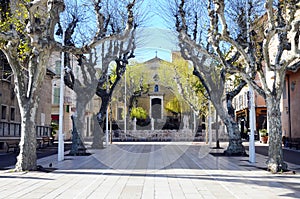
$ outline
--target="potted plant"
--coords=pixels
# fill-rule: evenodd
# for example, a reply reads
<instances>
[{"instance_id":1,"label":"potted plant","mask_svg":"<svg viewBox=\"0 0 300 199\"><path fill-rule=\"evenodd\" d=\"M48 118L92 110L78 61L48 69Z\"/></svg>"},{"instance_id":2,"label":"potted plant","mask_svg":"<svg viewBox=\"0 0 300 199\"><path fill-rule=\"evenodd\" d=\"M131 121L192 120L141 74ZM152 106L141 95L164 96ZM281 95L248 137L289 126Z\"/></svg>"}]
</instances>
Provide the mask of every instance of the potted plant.
<instances>
[{"instance_id":1,"label":"potted plant","mask_svg":"<svg viewBox=\"0 0 300 199\"><path fill-rule=\"evenodd\" d=\"M260 135L260 141L263 143L267 143L268 139L268 136L267 129L262 129L259 131Z\"/></svg>"}]
</instances>

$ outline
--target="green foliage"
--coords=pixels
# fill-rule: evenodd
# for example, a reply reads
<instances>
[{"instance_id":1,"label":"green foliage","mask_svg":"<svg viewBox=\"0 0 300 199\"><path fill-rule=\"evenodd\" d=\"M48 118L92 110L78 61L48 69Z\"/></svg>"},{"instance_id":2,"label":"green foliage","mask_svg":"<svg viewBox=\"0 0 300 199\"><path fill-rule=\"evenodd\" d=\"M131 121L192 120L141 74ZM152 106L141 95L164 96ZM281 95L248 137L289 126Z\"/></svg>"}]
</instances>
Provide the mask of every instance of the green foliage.
<instances>
[{"instance_id":1,"label":"green foliage","mask_svg":"<svg viewBox=\"0 0 300 199\"><path fill-rule=\"evenodd\" d=\"M165 109L168 111L173 113L174 114L178 114L182 112L181 106L179 101L178 98L174 97L176 98L174 98L165 105Z\"/></svg>"},{"instance_id":2,"label":"green foliage","mask_svg":"<svg viewBox=\"0 0 300 199\"><path fill-rule=\"evenodd\" d=\"M5 14L2 14L2 16L6 16L0 21L0 31L9 31L13 25L13 28L19 33L24 34L25 32L26 22L28 19L28 13L24 4L20 3L19 3L16 9L10 12L9 10L5 10ZM4 11L3 8L0 8L0 12ZM28 2L31 2L27 0L25 0Z\"/></svg>"},{"instance_id":3,"label":"green foliage","mask_svg":"<svg viewBox=\"0 0 300 199\"><path fill-rule=\"evenodd\" d=\"M110 76L108 77L111 79L108 79L112 82L115 82L117 78L117 73L116 69L117 71L117 66L115 62L113 63L111 63L109 67L109 72Z\"/></svg>"},{"instance_id":4,"label":"green foliage","mask_svg":"<svg viewBox=\"0 0 300 199\"><path fill-rule=\"evenodd\" d=\"M259 130L261 138L262 137L268 136L267 129L261 129L262 130Z\"/></svg>"},{"instance_id":5,"label":"green foliage","mask_svg":"<svg viewBox=\"0 0 300 199\"><path fill-rule=\"evenodd\" d=\"M29 46L29 42L27 42L23 40L21 40L18 47L18 51L19 57L21 60L25 60L31 50Z\"/></svg>"},{"instance_id":6,"label":"green foliage","mask_svg":"<svg viewBox=\"0 0 300 199\"><path fill-rule=\"evenodd\" d=\"M18 43L17 52L19 56L20 61L24 61L30 54L31 50L29 37L27 37L25 29L26 29L27 22L29 17L28 12L24 4L30 2L30 0L25 0L24 3L18 3L15 10L10 10L8 7L8 10L5 10L4 7L0 7L0 12L6 12L1 14L0 27L0 31L3 32L8 32L12 30L17 32L19 40ZM0 41L0 46L4 45L8 42L6 41Z\"/></svg>"},{"instance_id":7,"label":"green foliage","mask_svg":"<svg viewBox=\"0 0 300 199\"><path fill-rule=\"evenodd\" d=\"M127 81L131 83L129 83L130 85L128 86L132 86L134 87L133 90L137 90L140 86L140 84L145 85L148 83L151 77L148 75L147 75L150 71L143 65L145 64L133 63L129 65L127 69Z\"/></svg>"},{"instance_id":8,"label":"green foliage","mask_svg":"<svg viewBox=\"0 0 300 199\"><path fill-rule=\"evenodd\" d=\"M147 118L147 114L146 110L141 107L134 107L136 108L132 108L132 110L130 114L130 116L133 120L133 118L141 119L145 119Z\"/></svg>"},{"instance_id":9,"label":"green foliage","mask_svg":"<svg viewBox=\"0 0 300 199\"><path fill-rule=\"evenodd\" d=\"M196 95L201 96L205 97L204 98L208 97L206 95L206 91L202 83L198 80L194 78L193 79L190 84L191 84L192 88Z\"/></svg>"},{"instance_id":10,"label":"green foliage","mask_svg":"<svg viewBox=\"0 0 300 199\"><path fill-rule=\"evenodd\" d=\"M52 135L50 136L55 136L57 132L59 129L59 125L55 122L52 121L51 124L52 132L51 133Z\"/></svg>"},{"instance_id":11,"label":"green foliage","mask_svg":"<svg viewBox=\"0 0 300 199\"><path fill-rule=\"evenodd\" d=\"M190 106L193 106L198 113L201 114L205 114L207 111L207 106L202 105L207 103L206 90L200 81L197 77L193 75L193 72L194 68L185 60L179 56L177 58L173 59L173 62L169 64L166 64L166 69L165 67L164 71L169 71L173 73L172 76L175 74L180 82L182 90L183 93L178 93L179 96L183 96L181 97L186 103L182 103L183 106L187 106L187 102ZM169 81L169 82L165 84L172 85L175 89L176 93L177 91L178 86L176 82L173 78L170 78L170 74L162 77L168 77ZM183 112L187 111L187 107L181 107Z\"/></svg>"}]
</instances>

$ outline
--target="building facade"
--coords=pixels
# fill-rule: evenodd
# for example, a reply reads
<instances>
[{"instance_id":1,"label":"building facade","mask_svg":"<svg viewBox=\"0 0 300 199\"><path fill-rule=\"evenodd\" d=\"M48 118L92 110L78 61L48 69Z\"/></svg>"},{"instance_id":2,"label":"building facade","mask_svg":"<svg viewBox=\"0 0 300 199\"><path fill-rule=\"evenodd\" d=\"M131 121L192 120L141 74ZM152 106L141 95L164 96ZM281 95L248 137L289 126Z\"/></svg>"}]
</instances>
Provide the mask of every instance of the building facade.
<instances>
[{"instance_id":1,"label":"building facade","mask_svg":"<svg viewBox=\"0 0 300 199\"><path fill-rule=\"evenodd\" d=\"M48 64L48 68L50 68L55 71L55 75L52 81L52 99L51 116L52 124L58 129L59 127L60 108L59 106L60 96L60 92L61 84L60 86L61 58L61 53L57 52L54 52L51 57ZM71 117L72 115L76 115L76 106L77 100L76 93L71 89L65 85L63 87L64 91L63 104L63 132L65 140L71 140L72 136L72 129L73 129ZM83 137L88 138L92 136L92 131L94 123L93 122L93 116L99 111L100 107L99 103L102 101L97 97L95 97L87 104L84 116L83 126L84 124L83 132L79 132ZM74 75L77 80L81 81L82 73L80 66L78 66L77 58L73 55L70 55L70 66L67 66L72 70ZM58 130L57 130L56 139L58 135Z\"/></svg>"},{"instance_id":2,"label":"building facade","mask_svg":"<svg viewBox=\"0 0 300 199\"><path fill-rule=\"evenodd\" d=\"M0 149L3 149L5 146L4 142L8 139L13 139L20 140L20 126L21 118L18 104L16 95L14 91L15 86L14 83L14 77L11 69L3 53L0 51L0 89L0 103L1 107L0 130L0 141L1 139ZM47 72L42 86L40 90L40 99L36 119L36 134L37 138L41 138L43 136L51 136L51 123L52 85L52 81L54 74L51 70L47 70Z\"/></svg>"},{"instance_id":3,"label":"building facade","mask_svg":"<svg viewBox=\"0 0 300 199\"><path fill-rule=\"evenodd\" d=\"M245 139L248 139L248 134L250 131L249 127L250 129L249 120L250 122L249 114L250 116L249 107L249 88L247 84L234 99L233 101L233 105L235 109L236 121L238 122L240 129L241 133L241 137ZM262 96L258 95L257 92L254 92L254 96L255 116L255 139L259 140L258 134L259 130L263 129L267 129L267 110L266 106L265 101Z\"/></svg>"},{"instance_id":4,"label":"building facade","mask_svg":"<svg viewBox=\"0 0 300 199\"><path fill-rule=\"evenodd\" d=\"M282 118L283 136L290 138L300 138L300 118L298 115L300 111L300 105L299 107L300 101L300 71L298 70L299 71L295 72L288 71L286 75L285 84L283 92L282 100L282 104L281 108L282 112L281 116Z\"/></svg>"}]
</instances>

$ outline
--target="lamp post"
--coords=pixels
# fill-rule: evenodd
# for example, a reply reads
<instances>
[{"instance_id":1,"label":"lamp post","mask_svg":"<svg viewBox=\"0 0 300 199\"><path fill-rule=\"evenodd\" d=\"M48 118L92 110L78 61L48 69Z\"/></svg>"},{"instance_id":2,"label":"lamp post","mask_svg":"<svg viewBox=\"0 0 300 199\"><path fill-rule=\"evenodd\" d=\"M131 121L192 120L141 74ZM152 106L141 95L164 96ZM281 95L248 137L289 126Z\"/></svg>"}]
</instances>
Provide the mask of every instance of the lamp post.
<instances>
[{"instance_id":1,"label":"lamp post","mask_svg":"<svg viewBox=\"0 0 300 199\"><path fill-rule=\"evenodd\" d=\"M211 106L211 102L209 99L209 121L208 125L209 129L209 146L213 145L212 144L212 115L211 111L212 113Z\"/></svg>"},{"instance_id":2,"label":"lamp post","mask_svg":"<svg viewBox=\"0 0 300 199\"><path fill-rule=\"evenodd\" d=\"M64 143L63 124L63 120L64 106L63 108L64 102L64 60L65 54L66 53L62 52L61 58L61 62L60 81L60 92L59 111L59 125L58 144L58 161L63 161L64 159ZM62 39L62 46L64 46L65 35L65 31L63 29L62 34L63 34Z\"/></svg>"},{"instance_id":3,"label":"lamp post","mask_svg":"<svg viewBox=\"0 0 300 199\"><path fill-rule=\"evenodd\" d=\"M106 136L105 135L106 139L106 147L108 147L109 136L108 125L109 127L108 123L108 119L109 113L108 115L109 106L107 106L106 113L106 132L105 130ZM108 74L107 76L107 80L106 91L108 95L110 91L109 92L109 87L108 82L109 84L108 78Z\"/></svg>"},{"instance_id":4,"label":"lamp post","mask_svg":"<svg viewBox=\"0 0 300 199\"><path fill-rule=\"evenodd\" d=\"M110 100L109 110L110 110L109 115L110 121L109 119L110 122L110 126L109 131L110 139L109 137L110 141L110 144L112 144L112 105Z\"/></svg>"},{"instance_id":5,"label":"lamp post","mask_svg":"<svg viewBox=\"0 0 300 199\"><path fill-rule=\"evenodd\" d=\"M124 101L124 128L125 138L126 140L127 126L126 122L127 118L127 112L126 108L127 110L126 102L127 104L126 99L127 91L126 76L126 70L125 70L124 74L125 78L124 76L125 86Z\"/></svg>"},{"instance_id":6,"label":"lamp post","mask_svg":"<svg viewBox=\"0 0 300 199\"><path fill-rule=\"evenodd\" d=\"M251 163L255 163L255 145L254 134L256 129L255 126L255 113L254 98L254 94L253 89L251 85L249 85L249 108L250 112L249 116L250 124L250 128L249 145L249 162Z\"/></svg>"},{"instance_id":7,"label":"lamp post","mask_svg":"<svg viewBox=\"0 0 300 199\"><path fill-rule=\"evenodd\" d=\"M256 129L255 124L256 123L255 118L255 114L254 95L253 88L249 83L249 102L248 106L250 111L249 116L250 135L249 138L249 162L251 163L255 163L255 146L254 137L254 133ZM247 42L250 43L250 37L249 33L250 29L250 21L249 23L250 18L249 16L250 14L248 8L249 10L249 4L248 0L246 2L246 16L247 34Z\"/></svg>"}]
</instances>

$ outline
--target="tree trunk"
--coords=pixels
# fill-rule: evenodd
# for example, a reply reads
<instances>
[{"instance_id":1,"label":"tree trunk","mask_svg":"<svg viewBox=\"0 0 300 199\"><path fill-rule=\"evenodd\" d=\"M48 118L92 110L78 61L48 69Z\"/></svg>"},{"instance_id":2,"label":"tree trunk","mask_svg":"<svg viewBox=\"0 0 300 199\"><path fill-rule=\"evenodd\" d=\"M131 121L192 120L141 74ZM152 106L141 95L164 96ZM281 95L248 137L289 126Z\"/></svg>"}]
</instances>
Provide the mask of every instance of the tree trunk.
<instances>
[{"instance_id":1,"label":"tree trunk","mask_svg":"<svg viewBox=\"0 0 300 199\"><path fill-rule=\"evenodd\" d=\"M86 106L88 102L91 99L89 98L91 97L83 95L87 98L81 97L77 95L78 97L76 105L76 110L77 116L72 116L73 131L72 132L72 144L71 149L69 154L72 155L84 155L85 153L85 149L84 142L82 138L84 137L84 126L85 116Z\"/></svg>"},{"instance_id":2,"label":"tree trunk","mask_svg":"<svg viewBox=\"0 0 300 199\"><path fill-rule=\"evenodd\" d=\"M49 54L45 53L42 55L40 55L39 63L37 63L37 60L33 59L29 65L36 66L36 70L33 83L29 89L25 82L19 80L23 78L17 78L20 74L16 75L15 84L16 85L15 90L18 101L20 111L21 121L21 134L19 148L20 148L20 152L17 158L17 162L15 166L15 171L37 170L37 159L36 150L37 146L36 133L36 120L37 112L39 104L39 95L43 82L46 72L46 67L45 60L48 60ZM44 51L47 52L47 50Z\"/></svg>"},{"instance_id":3,"label":"tree trunk","mask_svg":"<svg viewBox=\"0 0 300 199\"><path fill-rule=\"evenodd\" d=\"M84 136L84 132L85 126L84 128L85 116L86 107L88 103L88 101L92 98L90 98L87 96L86 95L87 99L86 99L81 100L80 98L77 99L76 108L76 112L77 116L75 120L76 127L78 131L79 135Z\"/></svg>"},{"instance_id":4,"label":"tree trunk","mask_svg":"<svg viewBox=\"0 0 300 199\"><path fill-rule=\"evenodd\" d=\"M101 96L101 106L99 112L95 118L95 122L93 134L93 141L92 148L103 148L103 137L104 135L103 130L105 119L109 119L107 118L106 117L106 113L109 103L110 99L110 95L108 94ZM95 125L98 124L98 127Z\"/></svg>"},{"instance_id":5,"label":"tree trunk","mask_svg":"<svg viewBox=\"0 0 300 199\"><path fill-rule=\"evenodd\" d=\"M245 149L243 145L242 144L241 135L237 124L235 121L229 120L227 118L226 127L229 137L229 144L227 148L224 152L227 155L245 155Z\"/></svg>"},{"instance_id":6,"label":"tree trunk","mask_svg":"<svg viewBox=\"0 0 300 199\"><path fill-rule=\"evenodd\" d=\"M282 126L281 119L280 104L280 100L272 99L274 98L270 97L266 99L267 104L268 124L269 147L268 154L267 166L268 170L274 173L281 171L283 171L287 169L287 165L284 161L283 157L282 142Z\"/></svg>"},{"instance_id":7,"label":"tree trunk","mask_svg":"<svg viewBox=\"0 0 300 199\"><path fill-rule=\"evenodd\" d=\"M247 152L245 152L245 148L242 143L241 136L241 134L239 130L237 122L235 122L234 118L232 118L230 110L226 110L225 109L221 100L219 96L211 94L212 102L213 103L216 110L218 110L218 114L219 116L226 126L226 128L228 135L229 139L229 143L227 149L223 152L227 155L232 156L239 155L243 155ZM232 102L231 101L227 101L227 108L227 109L232 106L228 104Z\"/></svg>"},{"instance_id":8,"label":"tree trunk","mask_svg":"<svg viewBox=\"0 0 300 199\"><path fill-rule=\"evenodd\" d=\"M97 149L102 149L104 148L103 143L103 122L101 125L98 120L98 116L95 116L94 119L93 137L93 139L92 148Z\"/></svg>"},{"instance_id":9,"label":"tree trunk","mask_svg":"<svg viewBox=\"0 0 300 199\"><path fill-rule=\"evenodd\" d=\"M37 108L38 104L33 102L35 101L31 99L27 101L27 105L23 108L24 107L20 107L21 119L21 138L19 146L20 146L20 152L17 158L17 162L15 166L15 171L17 171L36 170L37 166L36 164L37 160L36 149L37 145L36 138L35 121Z\"/></svg>"}]
</instances>

